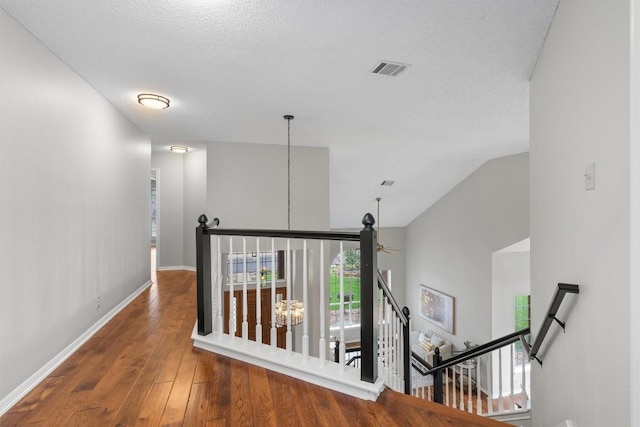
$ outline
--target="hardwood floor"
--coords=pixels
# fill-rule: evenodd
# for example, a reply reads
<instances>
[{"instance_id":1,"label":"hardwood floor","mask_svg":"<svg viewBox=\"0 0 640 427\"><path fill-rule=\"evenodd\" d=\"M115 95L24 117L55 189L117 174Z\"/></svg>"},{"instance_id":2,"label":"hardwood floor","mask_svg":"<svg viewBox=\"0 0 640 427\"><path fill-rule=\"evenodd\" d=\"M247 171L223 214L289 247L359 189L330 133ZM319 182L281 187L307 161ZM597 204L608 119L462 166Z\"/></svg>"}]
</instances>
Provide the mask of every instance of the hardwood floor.
<instances>
[{"instance_id":1,"label":"hardwood floor","mask_svg":"<svg viewBox=\"0 0 640 427\"><path fill-rule=\"evenodd\" d=\"M386 390L376 402L364 401L235 360L193 348L189 338L196 318L195 289L195 273L183 271L158 272L153 285L130 304L18 403L0 418L0 426L40 425L45 426L243 426L385 426L404 425L455 426L498 426L504 424Z\"/></svg>"}]
</instances>

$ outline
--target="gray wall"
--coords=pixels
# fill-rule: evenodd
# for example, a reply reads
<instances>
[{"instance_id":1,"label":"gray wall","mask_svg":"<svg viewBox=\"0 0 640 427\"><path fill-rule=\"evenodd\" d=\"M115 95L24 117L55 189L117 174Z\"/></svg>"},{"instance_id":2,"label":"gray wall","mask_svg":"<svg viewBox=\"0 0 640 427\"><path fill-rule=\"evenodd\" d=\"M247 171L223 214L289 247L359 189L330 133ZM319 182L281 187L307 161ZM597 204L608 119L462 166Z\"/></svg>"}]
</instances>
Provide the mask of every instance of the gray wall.
<instances>
[{"instance_id":1,"label":"gray wall","mask_svg":"<svg viewBox=\"0 0 640 427\"><path fill-rule=\"evenodd\" d=\"M184 222L183 235L184 233L183 265L195 268L196 262L195 233L195 229L198 225L197 218L206 211L207 201L207 154L206 150L187 153L184 159Z\"/></svg>"},{"instance_id":2,"label":"gray wall","mask_svg":"<svg viewBox=\"0 0 640 427\"><path fill-rule=\"evenodd\" d=\"M629 226L629 159L630 53L629 1L561 1L531 81L531 234L533 326L539 325L558 282L581 284L579 296L569 298L558 317L567 320L566 334L553 325L542 355L544 369L533 363L532 373L534 426L554 426L569 418L580 426L630 426L629 367L639 361L629 359L630 318L629 313ZM583 174L586 165L595 161L596 175L596 190L585 191ZM609 369L599 369L605 361Z\"/></svg>"},{"instance_id":3,"label":"gray wall","mask_svg":"<svg viewBox=\"0 0 640 427\"><path fill-rule=\"evenodd\" d=\"M0 401L44 366L112 309L150 280L149 244L150 240L150 144L148 138L91 87L0 8L0 61L2 65L0 86L0 278ZM97 294L102 296L101 308L96 308Z\"/></svg>"},{"instance_id":4,"label":"gray wall","mask_svg":"<svg viewBox=\"0 0 640 427\"><path fill-rule=\"evenodd\" d=\"M414 330L432 329L450 339L456 347L462 347L465 340L483 344L491 339L492 287L492 253L529 236L529 179L528 154L524 153L488 161L406 227L406 278L405 297L411 311ZM455 297L455 336L447 333L419 316L419 283Z\"/></svg>"},{"instance_id":5,"label":"gray wall","mask_svg":"<svg viewBox=\"0 0 640 427\"><path fill-rule=\"evenodd\" d=\"M208 164L207 187L208 200L207 217L219 217L224 228L266 228L287 229L287 149L284 145L209 143L207 153ZM323 148L291 147L291 229L322 230L329 230L329 159L328 150Z\"/></svg>"},{"instance_id":6,"label":"gray wall","mask_svg":"<svg viewBox=\"0 0 640 427\"><path fill-rule=\"evenodd\" d=\"M493 270L492 299L492 339L501 337L515 331L515 296L530 295L530 251L518 251L516 252L500 252L494 253L492 261Z\"/></svg>"}]
</instances>

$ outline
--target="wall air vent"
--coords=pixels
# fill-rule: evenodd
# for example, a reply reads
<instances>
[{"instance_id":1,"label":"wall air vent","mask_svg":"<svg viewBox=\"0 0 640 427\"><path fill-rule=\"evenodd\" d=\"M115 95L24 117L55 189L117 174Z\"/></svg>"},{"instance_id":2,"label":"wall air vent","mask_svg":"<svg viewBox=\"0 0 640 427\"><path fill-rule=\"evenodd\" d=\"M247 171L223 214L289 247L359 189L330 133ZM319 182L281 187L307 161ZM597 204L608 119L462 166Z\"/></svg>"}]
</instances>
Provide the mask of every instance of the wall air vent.
<instances>
[{"instance_id":1,"label":"wall air vent","mask_svg":"<svg viewBox=\"0 0 640 427\"><path fill-rule=\"evenodd\" d=\"M393 77L397 76L411 65L407 64L395 63L387 61L382 61L378 64L377 64L371 72L373 74L380 75L384 75Z\"/></svg>"},{"instance_id":2,"label":"wall air vent","mask_svg":"<svg viewBox=\"0 0 640 427\"><path fill-rule=\"evenodd\" d=\"M396 181L389 180L385 180L379 185L384 186L392 186L395 182Z\"/></svg>"}]
</instances>

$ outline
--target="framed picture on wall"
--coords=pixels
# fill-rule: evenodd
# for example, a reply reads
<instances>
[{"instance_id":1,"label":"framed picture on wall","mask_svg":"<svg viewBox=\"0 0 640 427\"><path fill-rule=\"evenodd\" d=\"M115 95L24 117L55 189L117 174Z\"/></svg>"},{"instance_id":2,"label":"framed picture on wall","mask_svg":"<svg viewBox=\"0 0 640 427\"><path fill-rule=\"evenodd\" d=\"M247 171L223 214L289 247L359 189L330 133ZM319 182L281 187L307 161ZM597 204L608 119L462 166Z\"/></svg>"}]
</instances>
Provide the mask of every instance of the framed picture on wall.
<instances>
[{"instance_id":1,"label":"framed picture on wall","mask_svg":"<svg viewBox=\"0 0 640 427\"><path fill-rule=\"evenodd\" d=\"M454 298L429 287L419 285L420 317L447 331L454 335Z\"/></svg>"}]
</instances>

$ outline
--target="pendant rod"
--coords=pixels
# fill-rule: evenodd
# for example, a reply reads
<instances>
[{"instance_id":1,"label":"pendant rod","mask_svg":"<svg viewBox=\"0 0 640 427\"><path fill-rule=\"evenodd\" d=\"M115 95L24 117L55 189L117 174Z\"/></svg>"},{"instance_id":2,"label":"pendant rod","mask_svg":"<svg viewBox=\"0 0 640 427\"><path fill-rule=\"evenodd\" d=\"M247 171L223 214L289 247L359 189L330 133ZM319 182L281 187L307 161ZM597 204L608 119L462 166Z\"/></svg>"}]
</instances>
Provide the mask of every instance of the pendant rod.
<instances>
[{"instance_id":1,"label":"pendant rod","mask_svg":"<svg viewBox=\"0 0 640 427\"><path fill-rule=\"evenodd\" d=\"M284 119L287 120L287 222L288 230L291 230L291 153L290 130L290 122L294 119L294 115L283 115Z\"/></svg>"}]
</instances>

